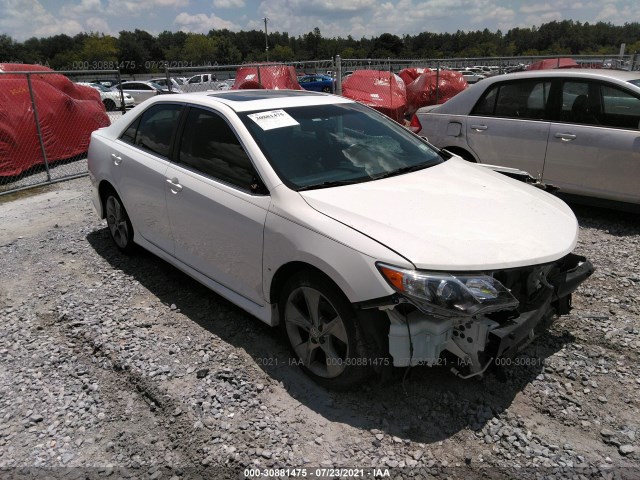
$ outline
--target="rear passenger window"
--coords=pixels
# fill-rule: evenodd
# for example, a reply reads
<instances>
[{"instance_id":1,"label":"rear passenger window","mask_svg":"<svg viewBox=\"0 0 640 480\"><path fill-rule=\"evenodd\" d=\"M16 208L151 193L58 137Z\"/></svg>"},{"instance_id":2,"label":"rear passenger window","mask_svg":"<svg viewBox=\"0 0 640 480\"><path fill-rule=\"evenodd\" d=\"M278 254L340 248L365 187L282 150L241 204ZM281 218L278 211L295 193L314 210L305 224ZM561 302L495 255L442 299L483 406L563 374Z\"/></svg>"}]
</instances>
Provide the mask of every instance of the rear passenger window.
<instances>
[{"instance_id":1,"label":"rear passenger window","mask_svg":"<svg viewBox=\"0 0 640 480\"><path fill-rule=\"evenodd\" d=\"M543 80L536 79L523 81L504 83L496 85L486 92L475 107L471 114L476 115L537 120L544 119L551 83Z\"/></svg>"},{"instance_id":2,"label":"rear passenger window","mask_svg":"<svg viewBox=\"0 0 640 480\"><path fill-rule=\"evenodd\" d=\"M180 163L208 176L237 186L245 190L249 190L257 175L253 166L247 154L233 131L223 118L216 113L192 107L187 118L180 147L179 159Z\"/></svg>"},{"instance_id":3,"label":"rear passenger window","mask_svg":"<svg viewBox=\"0 0 640 480\"><path fill-rule=\"evenodd\" d=\"M169 157L171 144L171 140L176 129L179 117L183 106L174 104L159 104L153 106L143 113L136 133L135 142L135 146L155 154L162 157Z\"/></svg>"}]
</instances>

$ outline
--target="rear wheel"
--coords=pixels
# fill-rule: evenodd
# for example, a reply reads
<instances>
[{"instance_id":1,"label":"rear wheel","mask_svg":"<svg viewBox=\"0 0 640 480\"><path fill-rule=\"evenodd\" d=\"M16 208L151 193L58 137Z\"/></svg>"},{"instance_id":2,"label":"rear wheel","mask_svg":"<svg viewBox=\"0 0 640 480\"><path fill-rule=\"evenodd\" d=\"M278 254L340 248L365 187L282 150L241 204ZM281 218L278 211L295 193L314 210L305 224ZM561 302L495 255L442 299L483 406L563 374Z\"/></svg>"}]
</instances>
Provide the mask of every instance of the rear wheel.
<instances>
[{"instance_id":1,"label":"rear wheel","mask_svg":"<svg viewBox=\"0 0 640 480\"><path fill-rule=\"evenodd\" d=\"M134 249L133 237L134 233L133 227L129 219L127 212L120 199L115 192L111 191L106 194L105 205L107 223L111 237L118 249L125 253L131 253Z\"/></svg>"},{"instance_id":2,"label":"rear wheel","mask_svg":"<svg viewBox=\"0 0 640 480\"><path fill-rule=\"evenodd\" d=\"M300 272L292 277L284 287L279 303L280 319L292 350L304 371L318 383L328 388L342 390L354 387L367 378L371 372L368 360L368 356L353 309L344 295L327 277L311 272Z\"/></svg>"},{"instance_id":3,"label":"rear wheel","mask_svg":"<svg viewBox=\"0 0 640 480\"><path fill-rule=\"evenodd\" d=\"M331 93L331 88L327 86L328 87L323 87L322 91L326 93Z\"/></svg>"},{"instance_id":4,"label":"rear wheel","mask_svg":"<svg viewBox=\"0 0 640 480\"><path fill-rule=\"evenodd\" d=\"M114 101L110 99L105 99L103 102L104 105L106 110L108 111L112 111L116 110L116 105Z\"/></svg>"}]
</instances>

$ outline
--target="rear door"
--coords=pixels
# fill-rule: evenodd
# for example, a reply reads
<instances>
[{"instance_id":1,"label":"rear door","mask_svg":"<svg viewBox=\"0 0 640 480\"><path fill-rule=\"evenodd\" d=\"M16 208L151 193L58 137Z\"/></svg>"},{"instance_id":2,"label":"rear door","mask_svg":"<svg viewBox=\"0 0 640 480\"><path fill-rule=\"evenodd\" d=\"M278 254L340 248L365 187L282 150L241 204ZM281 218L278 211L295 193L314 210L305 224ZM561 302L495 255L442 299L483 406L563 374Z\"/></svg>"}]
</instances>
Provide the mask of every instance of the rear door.
<instances>
[{"instance_id":1,"label":"rear door","mask_svg":"<svg viewBox=\"0 0 640 480\"><path fill-rule=\"evenodd\" d=\"M167 191L165 173L170 163L169 159L172 142L183 106L179 104L169 104L161 103L149 108L131 124L114 144L110 160L114 164L112 170L116 186L134 227L135 235L139 235L149 242L168 253L173 254L174 244L167 213L165 196Z\"/></svg>"},{"instance_id":2,"label":"rear door","mask_svg":"<svg viewBox=\"0 0 640 480\"><path fill-rule=\"evenodd\" d=\"M467 143L481 163L492 164L521 169L536 177L541 176L543 171L550 125L547 110L551 81L543 78L536 78L495 83L487 90L474 107L467 119Z\"/></svg>"},{"instance_id":3,"label":"rear door","mask_svg":"<svg viewBox=\"0 0 640 480\"><path fill-rule=\"evenodd\" d=\"M585 81L567 79L562 82L562 103L558 109L557 120L551 124L550 136L543 178L546 182L556 185L564 192L626 202L640 203L640 129L640 95L614 84L595 80Z\"/></svg>"}]
</instances>

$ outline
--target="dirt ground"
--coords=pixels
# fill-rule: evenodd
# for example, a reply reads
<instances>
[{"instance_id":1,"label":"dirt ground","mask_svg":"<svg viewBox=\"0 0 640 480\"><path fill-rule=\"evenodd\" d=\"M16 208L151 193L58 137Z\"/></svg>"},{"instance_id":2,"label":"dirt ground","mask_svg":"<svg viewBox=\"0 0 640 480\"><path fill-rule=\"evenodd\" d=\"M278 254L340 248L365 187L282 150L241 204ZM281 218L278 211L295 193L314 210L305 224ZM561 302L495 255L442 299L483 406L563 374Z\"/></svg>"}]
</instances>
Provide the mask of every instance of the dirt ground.
<instances>
[{"instance_id":1,"label":"dirt ground","mask_svg":"<svg viewBox=\"0 0 640 480\"><path fill-rule=\"evenodd\" d=\"M111 243L106 226L93 211L88 178L79 179L0 198L0 317L0 478L31 478L99 476L149 478L293 478L298 477L351 478L639 478L640 304L640 216L576 206L581 229L577 252L590 258L598 270L574 295L574 311L559 320L519 356L480 379L460 380L443 367L397 370L386 384L375 380L353 392L334 393L316 386L292 362L280 331L268 327L156 257L142 251L131 257L122 256Z\"/></svg>"}]
</instances>

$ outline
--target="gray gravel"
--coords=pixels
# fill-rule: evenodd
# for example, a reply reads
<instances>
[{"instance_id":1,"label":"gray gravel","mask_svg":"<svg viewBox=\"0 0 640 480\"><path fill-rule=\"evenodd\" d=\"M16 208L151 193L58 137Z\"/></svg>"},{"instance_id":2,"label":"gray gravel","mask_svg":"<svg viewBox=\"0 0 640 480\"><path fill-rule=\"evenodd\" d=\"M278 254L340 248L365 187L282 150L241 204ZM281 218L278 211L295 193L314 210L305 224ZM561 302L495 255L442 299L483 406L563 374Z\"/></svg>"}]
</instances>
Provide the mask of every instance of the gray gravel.
<instances>
[{"instance_id":1,"label":"gray gravel","mask_svg":"<svg viewBox=\"0 0 640 480\"><path fill-rule=\"evenodd\" d=\"M574 309L509 364L488 373L483 380L460 381L443 368L413 368L404 379L404 369L384 385L374 381L354 392L336 394L315 386L290 362L286 345L277 330L266 326L145 251L125 258L112 245L104 222L98 221L91 205L87 179L77 179L17 198L0 197L0 224L15 220L22 215L41 219L20 227L14 236L6 227L0 237L0 316L0 475L27 472L24 476L89 471L96 474L150 478L238 478L245 467L366 468L388 468L392 478L477 478L636 478L640 477L639 431L640 269L640 217L596 209L576 208L582 229L577 251L592 259L598 270L574 295ZM52 201L45 215L30 211L39 195Z\"/></svg>"}]
</instances>

